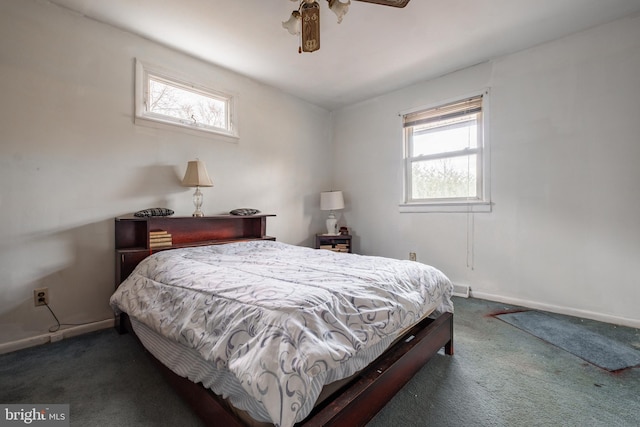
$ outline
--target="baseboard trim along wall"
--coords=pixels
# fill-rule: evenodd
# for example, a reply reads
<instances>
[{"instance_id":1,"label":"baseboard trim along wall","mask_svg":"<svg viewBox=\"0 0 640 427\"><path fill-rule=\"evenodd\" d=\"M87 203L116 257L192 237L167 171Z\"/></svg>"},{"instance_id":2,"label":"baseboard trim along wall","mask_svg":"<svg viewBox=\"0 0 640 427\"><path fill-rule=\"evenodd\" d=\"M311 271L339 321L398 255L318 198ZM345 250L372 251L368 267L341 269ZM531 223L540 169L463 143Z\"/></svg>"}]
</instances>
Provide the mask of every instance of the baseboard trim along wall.
<instances>
[{"instance_id":1,"label":"baseboard trim along wall","mask_svg":"<svg viewBox=\"0 0 640 427\"><path fill-rule=\"evenodd\" d=\"M63 339L113 327L115 326L115 318L99 321L85 324L64 329L54 332L0 344L0 354L3 354L52 342L56 342Z\"/></svg>"},{"instance_id":2,"label":"baseboard trim along wall","mask_svg":"<svg viewBox=\"0 0 640 427\"><path fill-rule=\"evenodd\" d=\"M589 319L617 325L627 326L634 328L640 328L640 319L632 319L584 310L548 304L516 298L509 297L472 290L470 294L471 297L481 299L526 307L527 308L535 309L570 316Z\"/></svg>"},{"instance_id":3,"label":"baseboard trim along wall","mask_svg":"<svg viewBox=\"0 0 640 427\"><path fill-rule=\"evenodd\" d=\"M600 321L608 323L636 328L640 328L640 320L632 319L583 310L541 303L534 301L515 298L478 291L474 291L467 285L454 284L454 290L453 295L466 298L470 297L519 306L566 315ZM3 354L60 340L116 326L115 319L111 318L54 332L0 344L0 354Z\"/></svg>"}]
</instances>

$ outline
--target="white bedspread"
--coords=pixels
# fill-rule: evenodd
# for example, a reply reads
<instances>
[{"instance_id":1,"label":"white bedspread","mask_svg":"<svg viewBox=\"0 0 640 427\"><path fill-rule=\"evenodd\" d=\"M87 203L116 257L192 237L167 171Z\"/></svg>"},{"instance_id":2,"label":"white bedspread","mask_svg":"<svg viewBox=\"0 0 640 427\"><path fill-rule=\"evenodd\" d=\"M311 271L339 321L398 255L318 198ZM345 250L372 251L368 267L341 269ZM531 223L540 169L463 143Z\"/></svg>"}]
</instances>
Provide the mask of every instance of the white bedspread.
<instances>
[{"instance_id":1,"label":"white bedspread","mask_svg":"<svg viewBox=\"0 0 640 427\"><path fill-rule=\"evenodd\" d=\"M429 313L435 316L445 311L453 312L451 300L452 284L439 270L421 263L303 248L272 241L246 242L163 251L146 258L122 284L111 298L112 305L167 338L190 348L219 369L226 369L236 377L246 393L262 405L271 422L282 427L288 427L305 418L311 410L323 385L350 376L374 360L404 329Z\"/></svg>"}]
</instances>

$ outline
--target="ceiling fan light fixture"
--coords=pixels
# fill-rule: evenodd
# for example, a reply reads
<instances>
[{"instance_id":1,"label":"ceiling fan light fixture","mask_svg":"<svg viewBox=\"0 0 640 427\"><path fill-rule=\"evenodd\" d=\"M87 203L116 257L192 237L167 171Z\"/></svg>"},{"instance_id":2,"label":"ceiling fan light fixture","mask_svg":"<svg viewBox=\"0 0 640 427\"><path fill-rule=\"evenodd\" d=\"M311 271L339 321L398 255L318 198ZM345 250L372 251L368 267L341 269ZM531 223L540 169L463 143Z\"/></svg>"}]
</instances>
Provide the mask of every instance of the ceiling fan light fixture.
<instances>
[{"instance_id":1,"label":"ceiling fan light fixture","mask_svg":"<svg viewBox=\"0 0 640 427\"><path fill-rule=\"evenodd\" d=\"M299 53L306 52L313 52L320 49L320 8L319 3L315 0L290 0L293 2L299 2L298 10L294 10L287 21L282 22L282 27L287 30L290 34L299 36L300 40ZM341 0L327 0L329 9L336 15L338 24L342 22L343 18L347 13L351 4L351 0L344 2ZM406 6L410 0L356 0L358 1L401 8Z\"/></svg>"},{"instance_id":2,"label":"ceiling fan light fixture","mask_svg":"<svg viewBox=\"0 0 640 427\"><path fill-rule=\"evenodd\" d=\"M289 20L282 22L283 28L287 29L288 32L293 35L299 35L301 31L301 15L298 10L294 10L290 16Z\"/></svg>"},{"instance_id":3,"label":"ceiling fan light fixture","mask_svg":"<svg viewBox=\"0 0 640 427\"><path fill-rule=\"evenodd\" d=\"M327 0L329 5L329 9L337 15L337 21L339 25L342 21L344 16L348 11L349 7L351 3L351 0L348 0L345 4L339 0Z\"/></svg>"}]
</instances>

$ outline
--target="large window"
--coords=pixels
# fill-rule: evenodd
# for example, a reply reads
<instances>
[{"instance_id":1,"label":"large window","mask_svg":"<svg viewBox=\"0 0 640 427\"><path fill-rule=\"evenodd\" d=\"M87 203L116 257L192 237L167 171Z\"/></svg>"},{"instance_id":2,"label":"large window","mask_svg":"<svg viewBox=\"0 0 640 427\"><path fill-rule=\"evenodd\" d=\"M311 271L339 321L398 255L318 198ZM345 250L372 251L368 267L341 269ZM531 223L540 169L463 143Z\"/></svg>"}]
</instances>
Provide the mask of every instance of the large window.
<instances>
[{"instance_id":1,"label":"large window","mask_svg":"<svg viewBox=\"0 0 640 427\"><path fill-rule=\"evenodd\" d=\"M156 127L170 126L192 131L210 133L233 137L237 137L237 128L234 111L234 96L174 77L167 72L147 65L137 61L136 68L136 121Z\"/></svg>"},{"instance_id":2,"label":"large window","mask_svg":"<svg viewBox=\"0 0 640 427\"><path fill-rule=\"evenodd\" d=\"M405 155L405 194L403 207L405 211L438 210L482 211L490 208L488 190L488 155L485 124L488 91L459 100L402 114L404 133Z\"/></svg>"}]
</instances>

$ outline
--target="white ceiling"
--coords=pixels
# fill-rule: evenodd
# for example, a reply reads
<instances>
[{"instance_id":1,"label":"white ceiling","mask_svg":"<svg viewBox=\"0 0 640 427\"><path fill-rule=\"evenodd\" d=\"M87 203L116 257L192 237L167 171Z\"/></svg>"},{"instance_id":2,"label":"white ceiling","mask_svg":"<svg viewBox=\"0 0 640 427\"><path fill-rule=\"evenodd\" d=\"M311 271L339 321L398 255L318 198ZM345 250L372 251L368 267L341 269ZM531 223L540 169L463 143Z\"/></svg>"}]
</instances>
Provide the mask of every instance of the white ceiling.
<instances>
[{"instance_id":1,"label":"white ceiling","mask_svg":"<svg viewBox=\"0 0 640 427\"><path fill-rule=\"evenodd\" d=\"M276 87L330 110L370 98L407 85L432 78L629 15L640 13L640 0L413 0L403 9L353 1L341 25L325 2L321 0L321 48L318 52L298 54L298 38L289 34L281 24L299 4L288 0L49 0L54 3L105 23L118 27Z\"/></svg>"}]
</instances>

